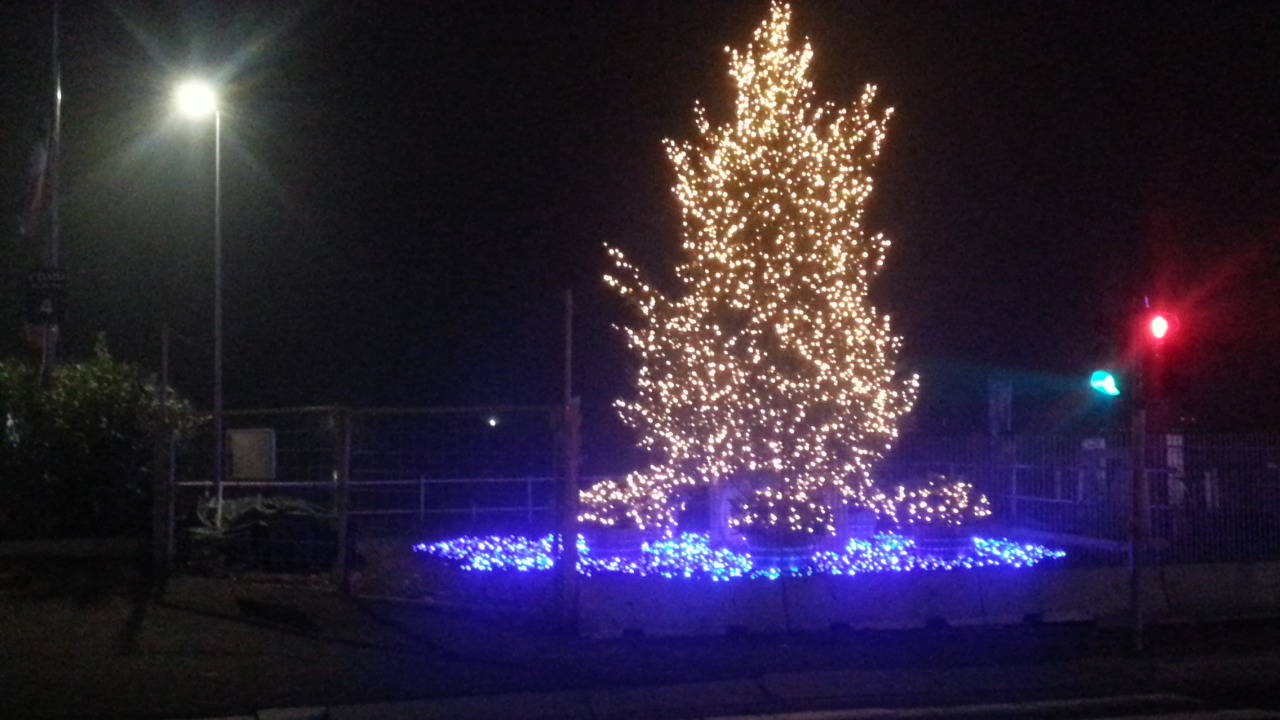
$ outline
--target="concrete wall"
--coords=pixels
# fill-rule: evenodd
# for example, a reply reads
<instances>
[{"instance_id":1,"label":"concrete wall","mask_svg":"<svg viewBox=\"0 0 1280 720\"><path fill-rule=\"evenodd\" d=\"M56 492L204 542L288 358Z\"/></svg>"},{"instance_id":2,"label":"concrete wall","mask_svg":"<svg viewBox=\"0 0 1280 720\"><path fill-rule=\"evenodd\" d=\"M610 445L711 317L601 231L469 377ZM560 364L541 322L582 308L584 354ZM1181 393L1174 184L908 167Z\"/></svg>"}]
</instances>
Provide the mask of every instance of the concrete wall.
<instances>
[{"instance_id":1,"label":"concrete wall","mask_svg":"<svg viewBox=\"0 0 1280 720\"><path fill-rule=\"evenodd\" d=\"M608 575L580 578L580 631L588 637L612 638L632 630L653 636L714 635L738 628L751 632L779 632L791 630L827 630L836 622L855 628L917 628L939 618L953 625L1013 624L1035 614L1047 622L1092 620L1104 623L1127 622L1129 604L1129 571L1125 566L1075 569L1015 568L868 574L852 577L819 576L781 580L739 580L723 582ZM1280 562L1174 565L1145 569L1143 588L1146 617L1152 622L1223 618L1250 615L1280 615ZM551 572L466 572L455 570L456 584L443 594L453 601L499 613L542 614L554 600Z\"/></svg>"},{"instance_id":2,"label":"concrete wall","mask_svg":"<svg viewBox=\"0 0 1280 720\"><path fill-rule=\"evenodd\" d=\"M586 578L581 585L581 630L590 637L613 637L632 629L651 635L720 634L735 626L751 632L828 629L836 622L855 628L915 628L939 618L953 625L1021 623L1028 615L1039 615L1046 622L1073 620L1120 621L1127 617L1129 579L1127 567L1083 569L991 569L943 572L885 573L853 577L814 577L772 581L714 582L616 576ZM1182 565L1148 569L1142 589L1148 618L1153 621L1237 616L1243 614L1280 614L1280 563Z\"/></svg>"}]
</instances>

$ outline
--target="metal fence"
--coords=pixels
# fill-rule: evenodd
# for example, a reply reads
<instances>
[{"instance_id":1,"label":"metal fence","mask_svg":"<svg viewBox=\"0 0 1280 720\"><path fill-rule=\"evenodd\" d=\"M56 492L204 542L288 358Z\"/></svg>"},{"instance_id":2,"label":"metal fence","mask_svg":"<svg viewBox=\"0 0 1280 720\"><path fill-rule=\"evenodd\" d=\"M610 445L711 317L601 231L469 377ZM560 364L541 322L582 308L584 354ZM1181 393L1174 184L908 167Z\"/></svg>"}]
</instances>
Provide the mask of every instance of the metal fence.
<instances>
[{"instance_id":1,"label":"metal fence","mask_svg":"<svg viewBox=\"0 0 1280 720\"><path fill-rule=\"evenodd\" d=\"M265 469L237 456L237 441L228 443L233 455L222 493L233 512L266 512L285 505L305 506L316 520L256 524L258 536L242 538L248 563L267 569L304 566L322 568L338 561L353 537L393 534L427 538L462 532L546 532L554 526L556 481L561 470L560 407L554 406L350 410L330 407L228 412L225 425L231 433L270 429L273 466ZM906 435L876 473L881 484L918 483L930 472L966 478L992 501L991 531L1065 543L1076 562L1125 563L1133 497L1132 462L1128 436L1019 436L1001 437ZM1149 435L1144 464L1149 490L1150 544L1156 562L1196 562L1280 559L1280 435ZM210 443L195 441L188 446L178 461L178 517L190 540L211 506Z\"/></svg>"},{"instance_id":2,"label":"metal fence","mask_svg":"<svg viewBox=\"0 0 1280 720\"><path fill-rule=\"evenodd\" d=\"M547 531L553 522L553 493L557 471L561 408L553 405L457 408L355 409L320 407L226 412L229 451L228 476L221 485L226 525L249 517L249 533L218 534L242 563L263 569L322 569L336 563L352 538L388 534L438 535L458 531ZM210 535L217 487L211 480L211 439L196 437L178 459L176 478L180 550L187 559L197 553L198 540Z\"/></svg>"},{"instance_id":3,"label":"metal fence","mask_svg":"<svg viewBox=\"0 0 1280 720\"><path fill-rule=\"evenodd\" d=\"M525 529L551 527L552 491L558 467L558 406L446 409L372 410L354 412L350 489L352 522L366 532L392 532L397 531L440 532L459 527L519 527Z\"/></svg>"},{"instance_id":4,"label":"metal fence","mask_svg":"<svg viewBox=\"0 0 1280 720\"><path fill-rule=\"evenodd\" d=\"M1104 436L1018 436L1002 438L908 437L881 468L881 480L912 482L930 471L967 478L992 501L993 524L1075 544L1076 556L1093 561L1122 562L1130 534L1133 503L1133 459L1128 435ZM1148 491L1149 549L1160 562L1194 562L1280 559L1280 435L1154 434L1145 438L1143 467Z\"/></svg>"}]
</instances>

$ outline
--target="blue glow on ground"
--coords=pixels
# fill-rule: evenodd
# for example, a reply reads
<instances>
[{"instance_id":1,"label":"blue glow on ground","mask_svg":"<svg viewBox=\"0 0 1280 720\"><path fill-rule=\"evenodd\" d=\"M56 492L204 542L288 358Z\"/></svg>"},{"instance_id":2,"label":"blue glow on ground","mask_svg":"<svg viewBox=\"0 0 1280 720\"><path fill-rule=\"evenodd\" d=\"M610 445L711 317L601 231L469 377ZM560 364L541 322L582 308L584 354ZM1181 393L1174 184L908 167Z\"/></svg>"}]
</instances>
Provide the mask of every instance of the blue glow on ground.
<instances>
[{"instance_id":1,"label":"blue glow on ground","mask_svg":"<svg viewBox=\"0 0 1280 720\"><path fill-rule=\"evenodd\" d=\"M578 538L579 573L589 576L606 572L672 578L700 578L721 581L738 578L775 579L784 576L835 575L849 576L865 573L969 569L985 567L1029 567L1047 559L1063 559L1065 552L1032 543L1019 543L1010 540L972 537L972 545L948 554L931 554L918 549L913 538L890 533L878 534L871 539L852 539L843 551L816 551L780 566L765 559L754 559L750 553L711 547L707 534L683 533L671 539L645 543L635 555L594 554L581 534ZM512 570L517 571L549 570L554 566L555 536L550 534L536 539L519 536L467 536L414 546L414 550L452 560L468 571Z\"/></svg>"}]
</instances>

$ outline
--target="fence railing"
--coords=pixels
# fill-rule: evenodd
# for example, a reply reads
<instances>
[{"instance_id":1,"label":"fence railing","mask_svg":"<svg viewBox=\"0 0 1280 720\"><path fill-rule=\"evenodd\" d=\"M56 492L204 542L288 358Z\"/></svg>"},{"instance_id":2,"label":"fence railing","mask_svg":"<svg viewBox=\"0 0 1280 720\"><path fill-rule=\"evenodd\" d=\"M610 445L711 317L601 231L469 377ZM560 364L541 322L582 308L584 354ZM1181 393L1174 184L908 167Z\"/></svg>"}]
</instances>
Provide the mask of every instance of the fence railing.
<instances>
[{"instance_id":1,"label":"fence railing","mask_svg":"<svg viewBox=\"0 0 1280 720\"><path fill-rule=\"evenodd\" d=\"M255 511L274 503L302 503L314 519L310 524L334 526L332 544L349 529L354 536L385 533L427 534L466 528L493 528L517 523L522 530L551 526L554 478L557 474L561 408L551 406L490 406L466 408L426 408L354 409L316 407L226 412L225 425L231 437L228 477L220 485L225 507ZM193 525L198 509L214 495L211 437L196 437L178 459L176 475L178 519ZM292 563L298 559L286 532L279 537L255 538L254 543L279 546L279 555ZM304 564L319 568L333 561L334 550L319 550ZM254 442L237 443L238 432Z\"/></svg>"},{"instance_id":2,"label":"fence railing","mask_svg":"<svg viewBox=\"0 0 1280 720\"><path fill-rule=\"evenodd\" d=\"M1153 434L1145 438L1143 464L1146 480L1150 550L1163 562L1280 559L1280 435ZM1054 436L1009 438L989 442L985 461L974 462L967 471L977 487L992 499L995 519L1002 524L1078 538L1082 544L1100 548L1108 540L1116 548L1129 539L1133 501L1133 461L1127 436L1095 437Z\"/></svg>"},{"instance_id":3,"label":"fence railing","mask_svg":"<svg viewBox=\"0 0 1280 720\"><path fill-rule=\"evenodd\" d=\"M420 478L407 480L376 480L352 482L349 490L353 498L350 515L371 517L405 515L416 516L419 526L425 526L429 517L436 515L469 515L473 522L477 521L481 512L519 514L531 525L537 514L548 512L552 509L549 499L545 497L556 478L527 476L522 478ZM523 493L522 502L514 504L481 504L480 493L475 492L476 486L519 486ZM471 494L465 506L439 507L434 501L441 486L464 486ZM391 493L389 503L387 489L395 491L407 489L417 496L416 508L397 499L404 493ZM355 500L362 496L367 499Z\"/></svg>"},{"instance_id":4,"label":"fence railing","mask_svg":"<svg viewBox=\"0 0 1280 720\"><path fill-rule=\"evenodd\" d=\"M272 477L240 477L235 457L222 491L229 501L262 496L306 501L321 514L350 527L355 536L402 532L426 538L452 532L545 532L553 527L560 465L559 408L553 406L344 410L330 407L230 412L225 420L228 430L270 429L274 438ZM1008 438L907 436L878 469L877 480L887 484L919 482L928 472L967 478L991 500L997 530L1019 530L1055 538L1089 550L1079 555L1101 562L1123 562L1132 505L1132 470L1127 435L1100 437L1034 436ZM1154 435L1147 439L1145 465L1149 488L1150 548L1164 560L1192 562L1280 558L1280 435ZM179 514L190 518L201 496L211 492L209 443L194 442L178 459ZM599 478L581 478L584 487Z\"/></svg>"}]
</instances>

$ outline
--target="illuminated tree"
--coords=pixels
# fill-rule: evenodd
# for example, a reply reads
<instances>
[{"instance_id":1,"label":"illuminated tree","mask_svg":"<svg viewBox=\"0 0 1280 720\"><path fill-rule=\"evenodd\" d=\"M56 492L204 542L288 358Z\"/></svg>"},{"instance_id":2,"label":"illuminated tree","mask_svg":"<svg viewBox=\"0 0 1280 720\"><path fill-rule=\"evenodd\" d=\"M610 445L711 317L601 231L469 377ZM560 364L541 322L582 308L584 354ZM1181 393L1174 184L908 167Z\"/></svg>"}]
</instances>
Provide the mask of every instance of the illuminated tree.
<instances>
[{"instance_id":1,"label":"illuminated tree","mask_svg":"<svg viewBox=\"0 0 1280 720\"><path fill-rule=\"evenodd\" d=\"M697 135L693 141L664 143L678 180L674 188L682 215L682 256L675 269L679 291L667 294L644 282L619 249L609 249L618 271L604 279L638 309L638 324L624 329L629 345L641 359L634 398L617 401L621 416L653 458L649 467L583 491L583 519L609 525L628 518L640 527L672 527L682 504L682 492L689 487L746 480L754 490L734 520L739 527L790 533L832 532L834 502L850 502L872 507L888 496L874 488L872 469L896 441L898 420L913 408L919 378L896 371L900 340L869 300L870 285L882 267L890 241L864 227L864 210L873 185L870 172L880 151L891 109L875 110L875 85L868 85L849 109L816 103L808 76L812 48L790 46L790 8L776 3L744 52L730 50L730 72L737 90L733 121L713 127L700 106L695 108Z\"/></svg>"}]
</instances>

